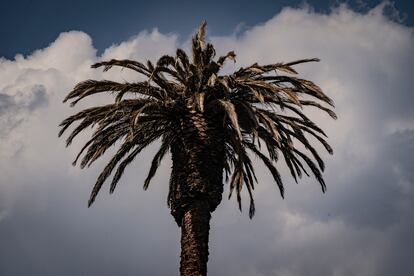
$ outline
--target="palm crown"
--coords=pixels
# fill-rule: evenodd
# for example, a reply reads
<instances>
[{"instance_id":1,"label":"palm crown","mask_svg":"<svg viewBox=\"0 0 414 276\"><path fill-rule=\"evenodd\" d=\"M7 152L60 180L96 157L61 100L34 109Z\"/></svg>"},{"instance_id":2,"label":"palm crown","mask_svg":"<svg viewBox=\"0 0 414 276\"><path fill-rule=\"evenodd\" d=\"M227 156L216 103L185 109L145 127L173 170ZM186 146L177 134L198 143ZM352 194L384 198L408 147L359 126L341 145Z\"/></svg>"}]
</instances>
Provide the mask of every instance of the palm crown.
<instances>
[{"instance_id":1,"label":"palm crown","mask_svg":"<svg viewBox=\"0 0 414 276\"><path fill-rule=\"evenodd\" d=\"M328 113L331 117L336 118L335 113L328 107L334 104L313 82L296 77L297 72L291 67L297 64L315 61L319 59L305 59L292 62L263 65L253 64L245 68L241 68L229 75L218 74L226 60L236 60L234 51L216 59L213 45L205 42L205 22L192 39L192 61L183 50L177 49L175 57L164 55L154 64L149 61L145 64L131 60L112 60L93 64L93 68L103 67L105 72L115 66L131 69L146 77L145 82L121 83L105 80L87 80L77 84L63 101L72 100L72 106L85 97L104 92L116 94L115 103L86 109L64 120L59 136L75 122L79 122L67 139L67 146L81 132L91 126L97 126L92 137L83 147L75 159L74 164L81 158L80 167L89 166L118 141L123 142L98 177L90 196L89 205L93 203L104 182L115 171L109 188L112 194L125 169L143 149L160 138L161 144L152 161L149 173L144 183L146 189L164 156L171 150L173 161L173 168L169 188L168 202L179 225L183 214L177 210L186 205L185 194L191 194L193 198L202 191L219 194L211 197L210 209L214 210L221 199L223 170L230 187L230 197L234 189L240 210L242 186L246 187L250 200L249 216L253 216L255 211L252 191L257 180L250 155L259 157L270 171L283 198L284 186L276 164L280 155L294 179L312 173L325 191L325 184L321 173L324 169L324 163L307 138L314 137L330 154L333 150L325 140L326 134L302 112L306 106L312 106ZM194 172L199 168L198 178L207 176L212 167L216 167L216 181L209 183L218 187L205 187L182 179L188 177L197 178ZM196 169L185 168L186 157ZM265 153L261 151L263 145L266 149ZM188 174L180 178L180 173Z\"/></svg>"}]
</instances>

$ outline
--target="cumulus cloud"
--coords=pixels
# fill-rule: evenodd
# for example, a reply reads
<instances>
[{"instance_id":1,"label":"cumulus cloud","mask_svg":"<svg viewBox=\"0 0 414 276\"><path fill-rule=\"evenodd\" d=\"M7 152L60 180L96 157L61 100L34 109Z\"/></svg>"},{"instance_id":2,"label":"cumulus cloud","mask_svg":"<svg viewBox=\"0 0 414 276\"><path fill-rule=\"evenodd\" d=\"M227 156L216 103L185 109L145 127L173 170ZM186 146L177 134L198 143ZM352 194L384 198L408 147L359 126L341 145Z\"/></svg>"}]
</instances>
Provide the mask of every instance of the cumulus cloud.
<instances>
[{"instance_id":1,"label":"cumulus cloud","mask_svg":"<svg viewBox=\"0 0 414 276\"><path fill-rule=\"evenodd\" d=\"M43 105L47 102L47 99L44 87L40 85L35 85L30 87L24 91L19 91L14 95L9 95L6 90L5 93L0 94L0 114L2 117L1 125L2 137L6 136L10 133L12 129L16 127L21 121L14 116L22 115L22 113L26 113L23 110L27 111L29 113L35 110Z\"/></svg>"},{"instance_id":2,"label":"cumulus cloud","mask_svg":"<svg viewBox=\"0 0 414 276\"><path fill-rule=\"evenodd\" d=\"M16 135L11 135L15 128L16 128L24 122L26 117L33 113L37 109L46 105L48 100L45 89L42 85L34 85L32 86L26 87L22 90L16 90L10 93L10 87L4 89L4 93L0 93L0 138L3 140L0 146L0 150L4 156L10 156L21 150L22 142L20 139L16 139Z\"/></svg>"},{"instance_id":3,"label":"cumulus cloud","mask_svg":"<svg viewBox=\"0 0 414 276\"><path fill-rule=\"evenodd\" d=\"M266 63L313 57L321 57L322 63L297 66L301 75L316 82L335 100L339 119L335 123L324 115L309 112L327 132L335 151L334 156L326 156L328 192L323 196L314 180L304 179L295 186L284 172L288 198L281 201L271 178L261 165L257 164L258 173L261 177L256 193L257 215L251 222L245 214L239 214L233 201L225 201L213 215L209 269L211 275L408 275L414 271L410 264L413 255L408 245L414 226L412 219L414 207L414 169L412 159L414 152L414 114L411 105L414 99L410 92L411 68L414 64L412 49L414 45L413 29L399 24L382 13L387 6L383 4L364 14L355 12L343 5L326 14L315 13L308 7L298 9L286 8L266 22L234 35L208 38L216 45L218 55L234 49L237 54L237 64L227 64L226 71L255 62ZM179 232L165 205L170 162L163 164L151 189L144 193L139 188L148 167L146 158L155 148L150 148L128 170L114 195L101 194L93 208L85 208L89 190L105 160L84 172L69 165L85 136L69 149L65 149L63 141L57 138L58 122L74 111L60 102L76 82L90 78L134 81L136 76L127 71L112 70L106 73L90 69L92 62L114 58L154 59L165 53L173 53L176 47L188 48L188 44L181 45L176 35L164 34L155 29L142 32L127 41L111 46L99 57L88 34L77 31L63 33L50 45L26 57L19 55L13 60L0 59L0 241L0 275L115 275L173 275L178 273ZM81 106L99 104L105 100L96 98Z\"/></svg>"}]
</instances>

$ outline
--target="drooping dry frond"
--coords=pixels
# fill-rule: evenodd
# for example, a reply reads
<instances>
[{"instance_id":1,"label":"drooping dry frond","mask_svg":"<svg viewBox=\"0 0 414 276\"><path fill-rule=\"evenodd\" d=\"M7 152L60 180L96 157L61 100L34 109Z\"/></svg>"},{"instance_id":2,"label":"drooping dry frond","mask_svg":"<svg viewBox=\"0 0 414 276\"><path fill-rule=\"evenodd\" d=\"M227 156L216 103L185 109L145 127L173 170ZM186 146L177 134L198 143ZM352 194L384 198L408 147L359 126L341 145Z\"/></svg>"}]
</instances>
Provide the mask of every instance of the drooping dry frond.
<instances>
[{"instance_id":1,"label":"drooping dry frond","mask_svg":"<svg viewBox=\"0 0 414 276\"><path fill-rule=\"evenodd\" d=\"M261 65L255 63L245 68L241 68L229 75L220 75L219 71L227 60L235 60L236 54L231 51L215 60L215 48L205 40L205 21L192 39L192 60L182 49L177 49L175 56L164 55L155 63L149 62L145 63L129 60L113 60L96 63L92 67L108 70L115 66L133 70L145 77L146 81L130 83L121 83L105 80L101 81L87 80L77 84L63 101L72 101L72 106L86 97L106 92L113 94L115 98L114 103L83 110L65 119L61 124L60 136L74 123L78 123L66 140L68 146L79 133L90 127L94 127L95 131L90 139L81 150L74 163L80 159L82 167L89 166L119 140L121 146L99 176L92 192L89 204L92 204L105 181L115 171L109 190L113 192L125 169L145 147L160 138L162 143L152 162L144 187L147 188L161 161L172 146L178 144L183 145L183 149L199 140L199 146L192 149L187 158L196 158L209 141L223 141L224 150L222 166L230 183L230 195L235 191L240 210L242 189L244 185L250 198L250 217L255 213L253 191L257 180L250 155L258 157L270 171L283 198L284 187L277 163L281 157L295 180L312 172L324 192L326 188L322 175L325 166L321 156L312 144L313 140L317 141L332 155L332 149L326 141L326 134L304 113L308 107L318 109L337 119L332 109L333 101L313 82L299 78L294 65L319 61L319 59L302 59L292 62ZM175 180L170 182L169 199L179 192ZM218 132L208 131L211 129L222 129Z\"/></svg>"}]
</instances>

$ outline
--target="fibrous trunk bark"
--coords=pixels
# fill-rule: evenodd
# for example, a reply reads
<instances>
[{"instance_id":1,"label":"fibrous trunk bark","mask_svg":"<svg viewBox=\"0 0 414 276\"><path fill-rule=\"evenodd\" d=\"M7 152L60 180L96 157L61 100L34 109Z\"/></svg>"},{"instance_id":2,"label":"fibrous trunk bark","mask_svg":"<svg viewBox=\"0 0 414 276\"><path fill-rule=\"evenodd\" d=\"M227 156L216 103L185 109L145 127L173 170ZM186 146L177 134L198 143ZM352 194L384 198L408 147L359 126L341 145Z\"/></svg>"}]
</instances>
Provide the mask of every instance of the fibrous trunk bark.
<instances>
[{"instance_id":1,"label":"fibrous trunk bark","mask_svg":"<svg viewBox=\"0 0 414 276\"><path fill-rule=\"evenodd\" d=\"M180 270L181 276L203 276L207 275L207 264L209 252L208 251L209 223L211 217L208 202L206 201L195 201L184 214L181 225L181 255Z\"/></svg>"},{"instance_id":2,"label":"fibrous trunk bark","mask_svg":"<svg viewBox=\"0 0 414 276\"><path fill-rule=\"evenodd\" d=\"M172 159L173 163L168 200L171 212L182 232L181 243L182 249L180 267L181 276L207 275L209 222L211 214L221 202L223 189L224 147L223 125L218 116L203 114L192 108L180 119L177 130L180 134L179 138L171 146Z\"/></svg>"},{"instance_id":3,"label":"fibrous trunk bark","mask_svg":"<svg viewBox=\"0 0 414 276\"><path fill-rule=\"evenodd\" d=\"M181 226L182 218L184 214L192 203L199 200L207 200L210 212L214 211L221 201L222 197L223 189L224 149L224 138L222 126L222 122L215 122L219 119L208 117L195 111L182 118L177 128L180 133L180 139L178 139L171 145L172 163L173 162L168 199L168 203L171 209L171 212L179 226Z\"/></svg>"}]
</instances>

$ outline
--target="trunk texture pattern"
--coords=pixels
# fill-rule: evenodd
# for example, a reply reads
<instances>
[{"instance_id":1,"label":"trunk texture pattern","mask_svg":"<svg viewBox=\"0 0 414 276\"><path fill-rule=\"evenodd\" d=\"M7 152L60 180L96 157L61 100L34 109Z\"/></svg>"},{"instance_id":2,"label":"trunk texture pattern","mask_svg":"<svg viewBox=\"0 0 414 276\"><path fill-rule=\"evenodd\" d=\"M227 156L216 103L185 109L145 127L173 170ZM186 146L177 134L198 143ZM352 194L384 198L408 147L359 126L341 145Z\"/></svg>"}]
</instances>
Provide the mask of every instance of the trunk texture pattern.
<instances>
[{"instance_id":1,"label":"trunk texture pattern","mask_svg":"<svg viewBox=\"0 0 414 276\"><path fill-rule=\"evenodd\" d=\"M224 145L224 139L222 127L222 122L216 122L217 119L213 116L207 116L195 110L191 110L180 120L180 124L177 127L181 133L181 139L171 146L171 150L173 163L168 200L171 212L180 227L182 220L184 214L192 203L198 200L207 200L209 212L213 212L221 201L223 190Z\"/></svg>"},{"instance_id":2,"label":"trunk texture pattern","mask_svg":"<svg viewBox=\"0 0 414 276\"><path fill-rule=\"evenodd\" d=\"M224 146L224 135L222 117L217 114L210 114L201 112L194 107L190 105L185 113L178 121L177 130L181 135L171 147L172 160L173 162L168 199L171 213L182 230L181 245L181 254L180 271L182 276L203 276L207 274L208 249L209 223L211 214L221 202L223 190Z\"/></svg>"},{"instance_id":3,"label":"trunk texture pattern","mask_svg":"<svg viewBox=\"0 0 414 276\"><path fill-rule=\"evenodd\" d=\"M182 248L181 255L180 270L181 276L203 276L207 275L208 247L209 225L210 219L211 217L208 203L205 201L198 201L193 203L185 213L182 220L181 229L182 227L181 244Z\"/></svg>"}]
</instances>

